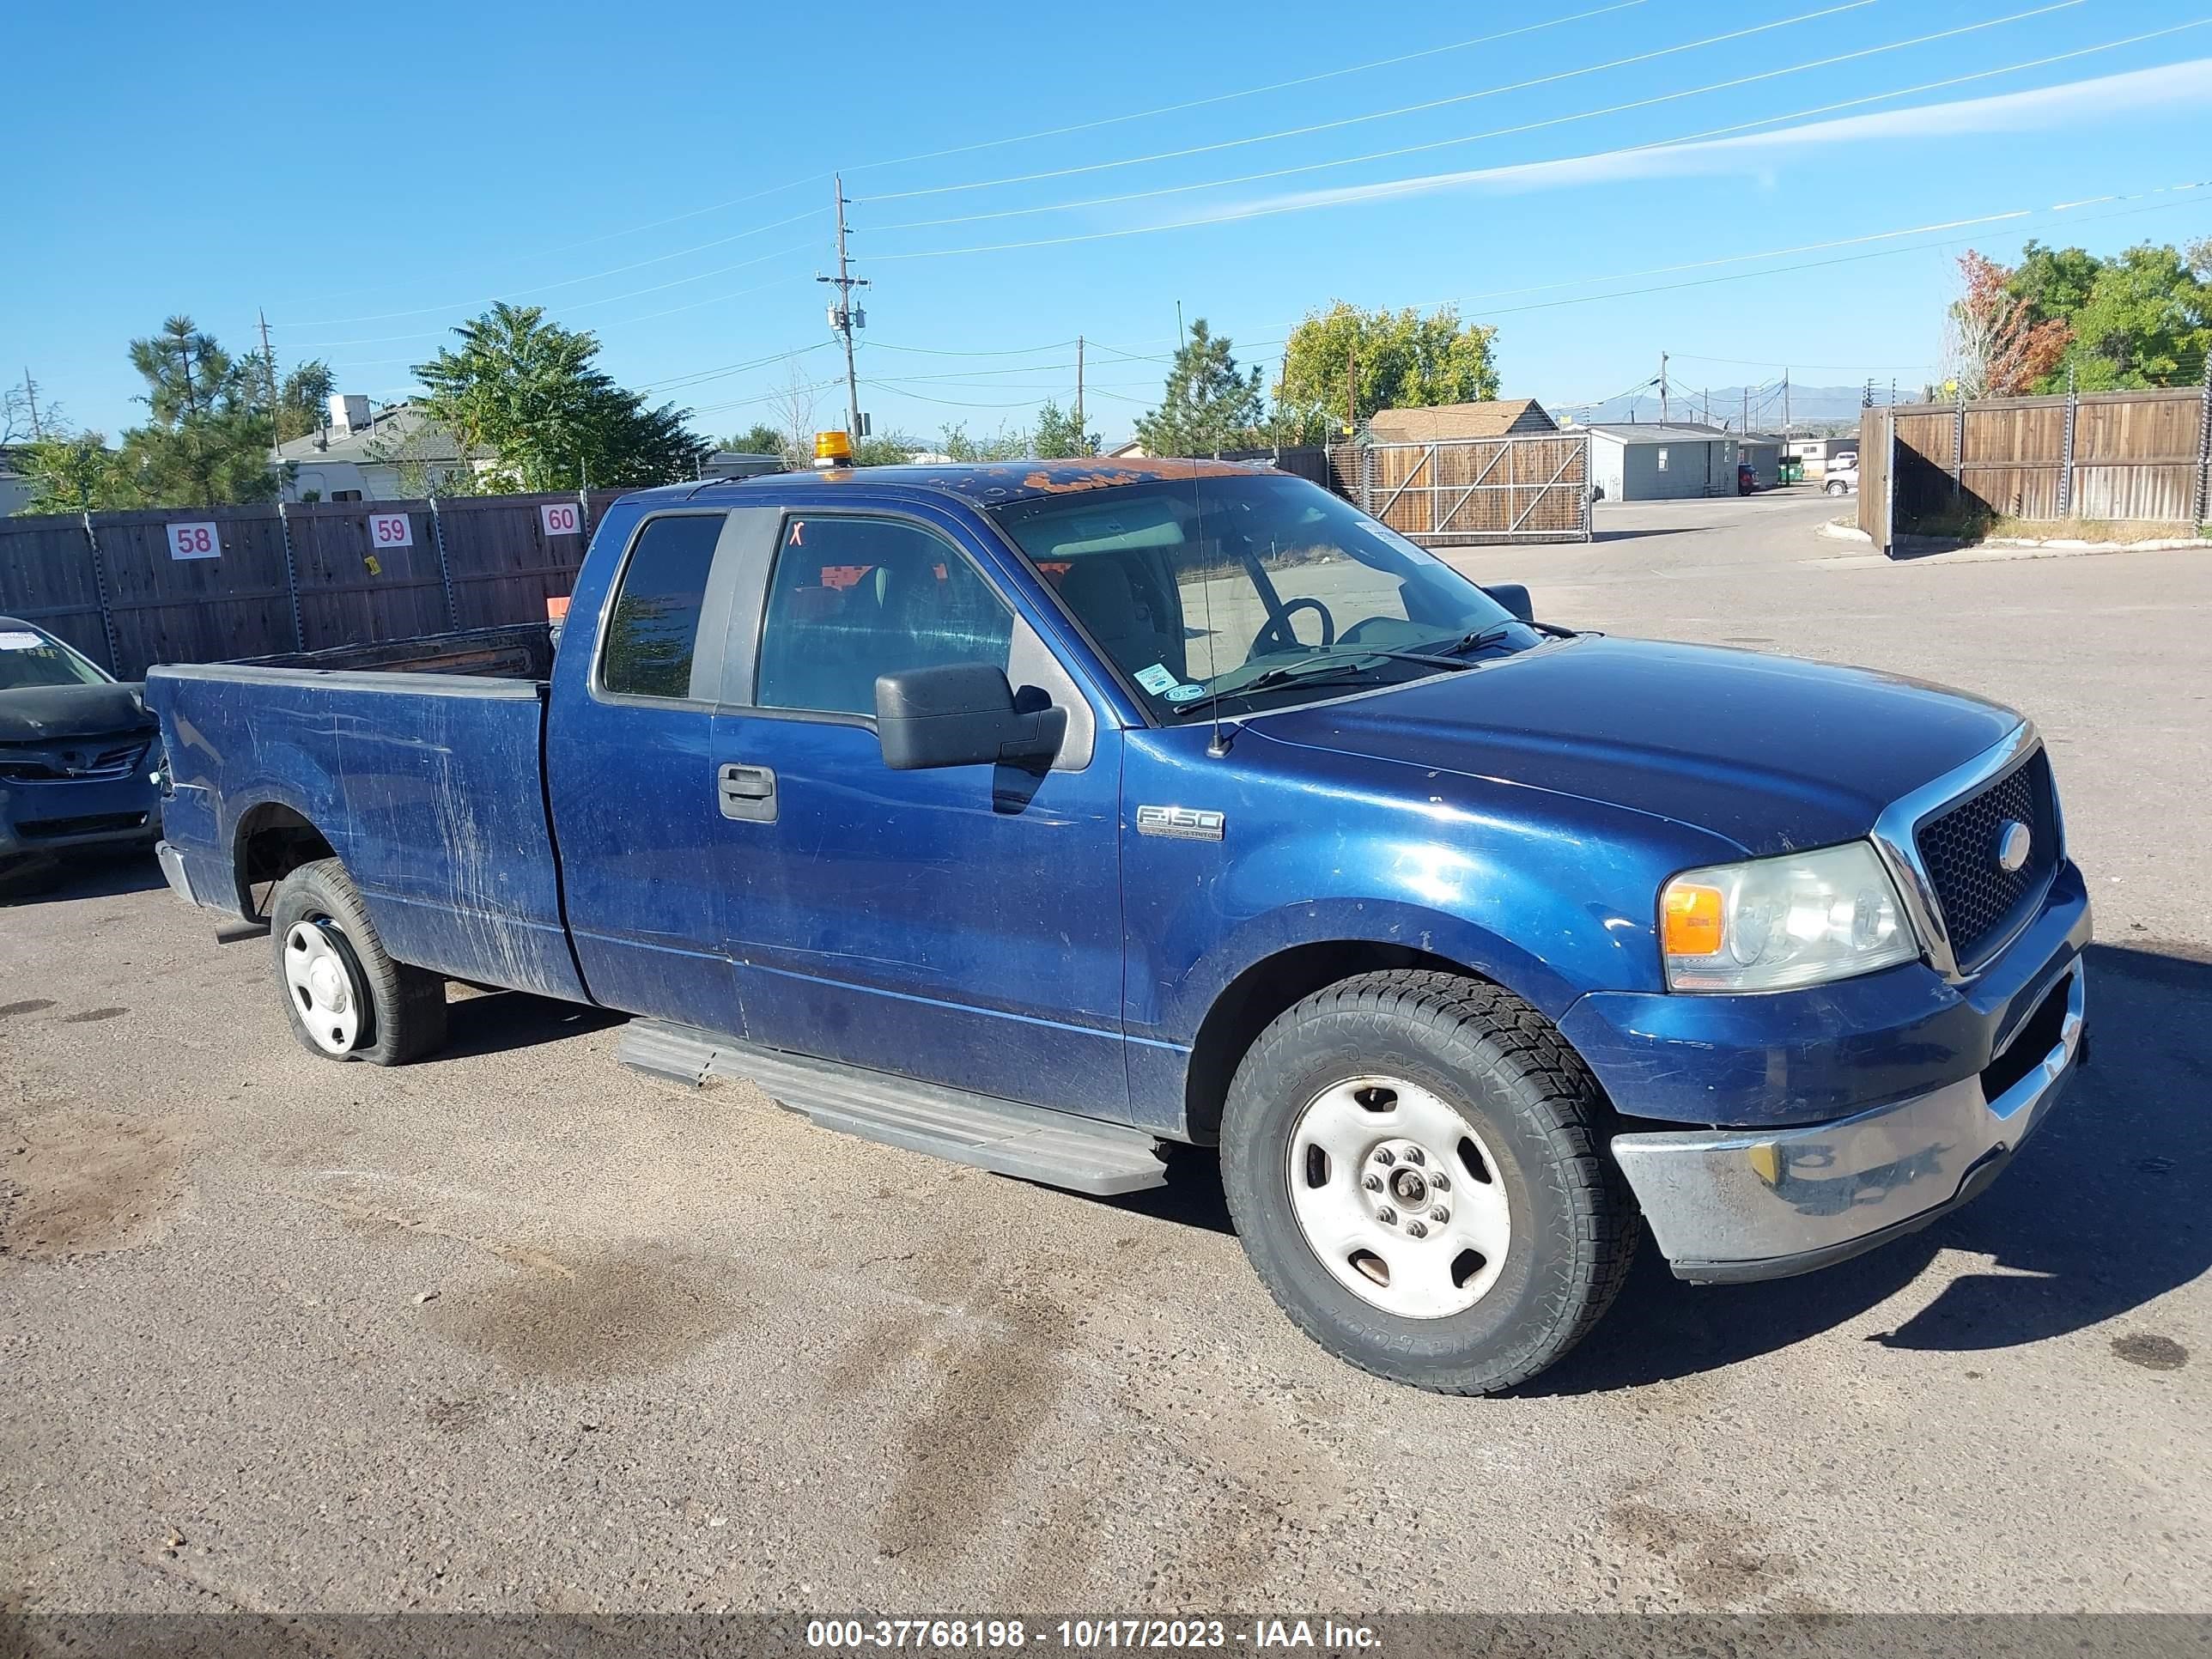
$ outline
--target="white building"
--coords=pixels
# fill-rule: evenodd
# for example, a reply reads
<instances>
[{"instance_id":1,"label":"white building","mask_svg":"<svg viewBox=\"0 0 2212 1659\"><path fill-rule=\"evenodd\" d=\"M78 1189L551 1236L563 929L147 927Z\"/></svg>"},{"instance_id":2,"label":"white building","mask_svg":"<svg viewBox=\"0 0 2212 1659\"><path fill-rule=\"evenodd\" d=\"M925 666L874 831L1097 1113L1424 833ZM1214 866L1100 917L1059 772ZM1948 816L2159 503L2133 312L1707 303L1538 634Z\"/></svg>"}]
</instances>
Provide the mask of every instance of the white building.
<instances>
[{"instance_id":1,"label":"white building","mask_svg":"<svg viewBox=\"0 0 2212 1659\"><path fill-rule=\"evenodd\" d=\"M487 469L491 458L465 459L455 436L406 403L372 412L368 398L352 394L333 394L329 399L329 421L317 431L280 446L270 465L281 471L283 497L288 501L385 501L420 498L452 477Z\"/></svg>"},{"instance_id":2,"label":"white building","mask_svg":"<svg viewBox=\"0 0 2212 1659\"><path fill-rule=\"evenodd\" d=\"M1737 491L1737 438L1723 428L1695 423L1626 422L1590 424L1590 472L1602 500L1638 501L1735 495Z\"/></svg>"}]
</instances>

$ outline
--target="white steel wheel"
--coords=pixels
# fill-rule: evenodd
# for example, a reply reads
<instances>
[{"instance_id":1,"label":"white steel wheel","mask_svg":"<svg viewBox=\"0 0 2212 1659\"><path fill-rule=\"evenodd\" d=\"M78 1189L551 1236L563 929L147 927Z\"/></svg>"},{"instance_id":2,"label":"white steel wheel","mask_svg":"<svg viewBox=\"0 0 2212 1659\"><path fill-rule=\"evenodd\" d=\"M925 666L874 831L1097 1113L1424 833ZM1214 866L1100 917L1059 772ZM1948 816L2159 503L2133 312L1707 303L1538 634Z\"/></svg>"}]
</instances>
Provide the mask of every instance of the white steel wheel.
<instances>
[{"instance_id":1,"label":"white steel wheel","mask_svg":"<svg viewBox=\"0 0 2212 1659\"><path fill-rule=\"evenodd\" d=\"M295 1001L301 1026L313 1043L332 1055L343 1055L353 1051L362 1036L364 991L340 934L326 918L307 918L295 923L286 933L282 957L284 979Z\"/></svg>"},{"instance_id":2,"label":"white steel wheel","mask_svg":"<svg viewBox=\"0 0 2212 1659\"><path fill-rule=\"evenodd\" d=\"M1331 1086L1307 1103L1291 1127L1285 1173L1292 1212L1307 1244L1337 1282L1381 1311L1408 1319L1441 1319L1467 1310L1491 1291L1505 1263L1511 1232L1508 1200L1492 1152L1467 1119L1432 1092L1413 1083L1387 1076L1361 1076Z\"/></svg>"}]
</instances>

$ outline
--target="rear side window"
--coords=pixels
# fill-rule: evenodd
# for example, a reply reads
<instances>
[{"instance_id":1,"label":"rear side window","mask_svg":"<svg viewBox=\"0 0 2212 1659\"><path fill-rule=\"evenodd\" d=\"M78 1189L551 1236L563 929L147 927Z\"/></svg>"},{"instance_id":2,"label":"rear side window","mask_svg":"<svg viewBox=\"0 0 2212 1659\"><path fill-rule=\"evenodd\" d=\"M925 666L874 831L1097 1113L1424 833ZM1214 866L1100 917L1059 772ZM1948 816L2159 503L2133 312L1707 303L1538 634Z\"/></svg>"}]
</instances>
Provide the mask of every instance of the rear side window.
<instances>
[{"instance_id":1,"label":"rear side window","mask_svg":"<svg viewBox=\"0 0 2212 1659\"><path fill-rule=\"evenodd\" d=\"M600 686L607 693L682 700L691 696L691 676L706 588L714 549L726 522L723 514L664 517L648 521L641 533L624 570L618 592L609 611L600 668Z\"/></svg>"}]
</instances>

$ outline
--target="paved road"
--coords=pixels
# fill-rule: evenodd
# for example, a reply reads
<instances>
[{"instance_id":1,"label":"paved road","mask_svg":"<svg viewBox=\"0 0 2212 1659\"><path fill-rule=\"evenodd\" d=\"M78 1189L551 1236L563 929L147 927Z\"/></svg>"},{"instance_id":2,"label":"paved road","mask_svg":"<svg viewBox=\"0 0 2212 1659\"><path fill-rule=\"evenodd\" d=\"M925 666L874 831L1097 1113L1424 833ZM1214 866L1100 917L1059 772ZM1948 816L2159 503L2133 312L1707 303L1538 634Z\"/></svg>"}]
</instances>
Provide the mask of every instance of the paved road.
<instances>
[{"instance_id":1,"label":"paved road","mask_svg":"<svg viewBox=\"0 0 2212 1659\"><path fill-rule=\"evenodd\" d=\"M2063 1115L1989 1196L1932 1231L1825 1275L1769 1286L1691 1290L1647 1258L1599 1335L1521 1398L1449 1401L1368 1382L1297 1338L1247 1272L1203 1159L1144 1202L1095 1203L817 1133L741 1086L690 1095L618 1071L607 1020L510 996L458 1003L453 1054L409 1070L338 1069L304 1055L284 1033L261 941L223 946L137 869L108 871L0 916L0 1604L155 1608L2203 1608L2212 1589L2212 1216L2208 1216L2208 759L2212 562L2186 555L1882 566L1809 534L1826 503L1774 498L1601 511L1595 546L1469 555L1480 574L1530 580L1546 612L1584 624L1873 662L1990 691L2033 714L2053 742L2074 838L2100 898L2094 1066Z\"/></svg>"}]
</instances>

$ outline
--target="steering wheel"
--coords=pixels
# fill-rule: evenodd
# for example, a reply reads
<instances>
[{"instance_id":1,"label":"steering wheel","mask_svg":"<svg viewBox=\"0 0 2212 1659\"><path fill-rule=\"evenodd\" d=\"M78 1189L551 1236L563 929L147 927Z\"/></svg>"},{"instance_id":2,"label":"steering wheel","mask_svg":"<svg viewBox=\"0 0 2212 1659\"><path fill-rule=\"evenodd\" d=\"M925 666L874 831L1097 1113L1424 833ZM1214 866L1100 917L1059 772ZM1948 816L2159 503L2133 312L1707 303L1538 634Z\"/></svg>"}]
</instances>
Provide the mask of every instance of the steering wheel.
<instances>
[{"instance_id":1,"label":"steering wheel","mask_svg":"<svg viewBox=\"0 0 2212 1659\"><path fill-rule=\"evenodd\" d=\"M1322 631L1321 647L1325 648L1336 643L1337 632L1334 617L1320 600L1307 596L1285 601L1278 613L1272 617L1255 634L1249 655L1258 656L1307 648L1289 627L1289 618L1301 609L1311 609L1320 618Z\"/></svg>"}]
</instances>

